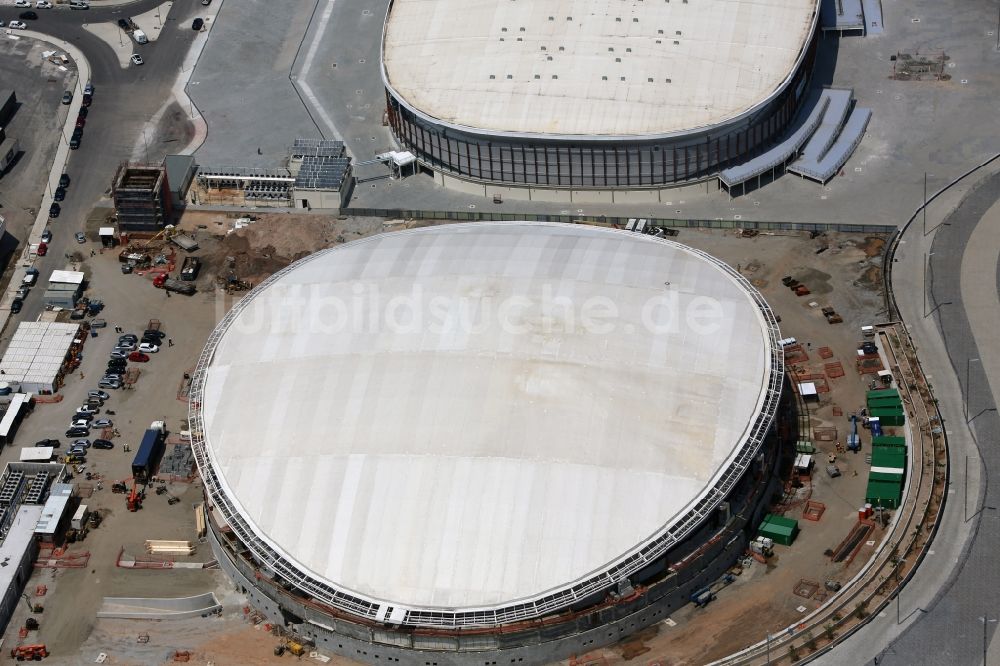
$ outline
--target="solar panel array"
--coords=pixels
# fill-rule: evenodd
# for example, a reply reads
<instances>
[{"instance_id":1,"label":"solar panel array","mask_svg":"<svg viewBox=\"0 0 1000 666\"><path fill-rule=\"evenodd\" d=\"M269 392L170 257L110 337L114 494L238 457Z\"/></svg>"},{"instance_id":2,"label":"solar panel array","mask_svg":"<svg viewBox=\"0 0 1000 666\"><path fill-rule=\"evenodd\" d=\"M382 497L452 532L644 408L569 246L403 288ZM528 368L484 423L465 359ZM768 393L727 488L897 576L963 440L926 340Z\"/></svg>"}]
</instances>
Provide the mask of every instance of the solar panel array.
<instances>
[{"instance_id":1,"label":"solar panel array","mask_svg":"<svg viewBox=\"0 0 1000 666\"><path fill-rule=\"evenodd\" d=\"M295 139L290 155L294 158L312 156L317 157L343 157L345 153L345 147L342 141L323 139Z\"/></svg>"},{"instance_id":2,"label":"solar panel array","mask_svg":"<svg viewBox=\"0 0 1000 666\"><path fill-rule=\"evenodd\" d=\"M318 156L303 156L300 168L295 181L294 187L298 189L333 190L340 190L345 178L350 171L350 157Z\"/></svg>"}]
</instances>

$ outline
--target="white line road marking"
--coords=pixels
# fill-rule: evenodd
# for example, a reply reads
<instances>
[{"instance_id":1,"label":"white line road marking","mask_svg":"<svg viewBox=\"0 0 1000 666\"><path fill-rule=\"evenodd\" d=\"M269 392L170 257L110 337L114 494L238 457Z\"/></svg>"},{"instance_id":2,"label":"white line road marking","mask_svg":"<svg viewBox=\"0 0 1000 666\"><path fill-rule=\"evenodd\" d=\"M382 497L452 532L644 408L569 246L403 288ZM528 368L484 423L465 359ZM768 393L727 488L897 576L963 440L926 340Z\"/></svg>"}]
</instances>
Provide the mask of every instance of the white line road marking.
<instances>
[{"instance_id":1,"label":"white line road marking","mask_svg":"<svg viewBox=\"0 0 1000 666\"><path fill-rule=\"evenodd\" d=\"M332 13L335 0L328 0L325 8L315 31L300 73L295 79L303 93L334 137L341 139L331 118L314 93L306 80L321 41L325 35L326 27Z\"/></svg>"}]
</instances>

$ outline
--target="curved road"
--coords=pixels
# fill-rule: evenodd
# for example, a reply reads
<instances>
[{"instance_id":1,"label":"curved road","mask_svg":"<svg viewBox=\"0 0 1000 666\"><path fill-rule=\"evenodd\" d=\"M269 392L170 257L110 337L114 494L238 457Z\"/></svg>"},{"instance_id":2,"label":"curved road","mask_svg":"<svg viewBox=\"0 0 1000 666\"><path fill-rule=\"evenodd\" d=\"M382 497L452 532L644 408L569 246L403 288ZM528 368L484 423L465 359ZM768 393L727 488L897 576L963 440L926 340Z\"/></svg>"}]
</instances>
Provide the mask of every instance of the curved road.
<instances>
[{"instance_id":1,"label":"curved road","mask_svg":"<svg viewBox=\"0 0 1000 666\"><path fill-rule=\"evenodd\" d=\"M65 266L65 253L83 248L75 243L72 235L83 228L86 217L109 189L118 164L131 158L134 146L145 124L160 108L171 93L171 86L180 73L180 68L197 33L191 29L188 17L197 15L196 9L202 6L197 0L176 0L156 41L142 46L135 45L135 52L141 53L146 64L122 69L115 53L105 42L82 27L83 23L114 22L123 17L138 15L161 4L163 0L141 0L128 5L79 11L64 9L36 9L39 20L26 22L31 30L51 35L53 44L70 43L85 53L90 65L95 93L79 151L71 151L66 171L73 178L59 218L48 223L54 237L48 254L34 261L43 281L53 269ZM31 294L26 300L23 310L17 317L23 320L34 320L43 308L40 294ZM24 9L7 6L0 8L0 18L6 22L17 17ZM150 152L149 161L159 161L163 155ZM39 197L45 184L39 183Z\"/></svg>"}]
</instances>

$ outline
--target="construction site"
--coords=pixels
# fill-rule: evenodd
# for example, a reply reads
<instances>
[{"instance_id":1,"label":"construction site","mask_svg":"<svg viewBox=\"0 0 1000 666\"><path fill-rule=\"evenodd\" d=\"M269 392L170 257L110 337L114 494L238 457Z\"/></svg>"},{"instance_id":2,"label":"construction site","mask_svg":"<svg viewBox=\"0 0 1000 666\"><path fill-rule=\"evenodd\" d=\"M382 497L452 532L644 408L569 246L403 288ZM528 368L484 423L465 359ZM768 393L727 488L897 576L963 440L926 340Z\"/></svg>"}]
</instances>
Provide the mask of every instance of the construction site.
<instances>
[{"instance_id":1,"label":"construction site","mask_svg":"<svg viewBox=\"0 0 1000 666\"><path fill-rule=\"evenodd\" d=\"M762 295L780 322L780 353L786 376L783 406L776 411L771 448L777 467L745 541L706 540L674 559L666 571L597 603L633 603L657 585L658 575L676 576L712 548L733 543L733 557L707 580L685 591L681 603L626 637L563 658L566 664L606 664L670 658L675 663L705 663L754 645L775 663L789 663L832 641L890 593L893 578L904 575L927 534L912 527L931 523L940 498L943 458L926 405L929 393L897 331L878 324L882 239L841 234L766 236L751 232L684 229L674 238L718 257ZM95 520L53 547L43 546L25 590L46 608L43 615L20 603L7 630L5 645L42 645L56 663L78 653L88 660L104 655L109 663L148 663L176 658L232 663L278 663L290 653L338 663L372 662L381 638L364 647L354 633L355 656L329 642L347 630L341 619L316 620L338 631L325 636L298 621L317 608L260 579L252 566L220 569L219 554L233 537L206 508L202 481L195 468L188 411L200 350L218 321L251 289L294 262L324 247L346 247L351 240L428 225L422 222L280 214L245 217L224 213L186 213L174 228L122 238L79 264L105 301L119 304L100 316L131 330L146 327L152 310L174 343L132 379L133 390L114 395L119 416L109 436L117 448L91 458L73 480L75 501L87 505ZM145 484L134 481L133 458L151 421L166 422L159 463ZM40 402L16 435L22 447L41 437L59 436L43 414L72 408ZM196 286L192 296L171 298L155 285L161 275ZM72 405L89 386L70 373L60 391ZM192 281L181 279L186 258L199 259ZM416 633L442 643L447 632L429 627ZM112 343L104 335L87 341L88 350ZM93 231L106 224L106 211L92 215ZM93 373L85 353L77 373ZM537 656L523 659L536 664L553 660ZM742 621L749 613L761 619L752 625ZM452 663L440 649L437 663ZM275 596L292 612L279 611Z\"/></svg>"}]
</instances>

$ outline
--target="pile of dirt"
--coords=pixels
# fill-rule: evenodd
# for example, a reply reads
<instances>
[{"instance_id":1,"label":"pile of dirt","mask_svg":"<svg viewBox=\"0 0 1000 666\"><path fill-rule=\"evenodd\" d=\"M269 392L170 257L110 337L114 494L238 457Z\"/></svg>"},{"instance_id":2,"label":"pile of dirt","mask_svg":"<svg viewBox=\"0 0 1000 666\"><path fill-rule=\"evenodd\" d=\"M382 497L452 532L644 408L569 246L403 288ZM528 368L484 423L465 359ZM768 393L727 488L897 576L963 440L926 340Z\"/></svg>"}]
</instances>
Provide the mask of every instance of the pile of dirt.
<instances>
[{"instance_id":1,"label":"pile of dirt","mask_svg":"<svg viewBox=\"0 0 1000 666\"><path fill-rule=\"evenodd\" d=\"M346 241L338 231L335 221L318 217L277 214L263 216L248 226L228 234L221 241L208 259L209 265L218 267L216 274L227 278L231 271L240 280L256 284L295 261L316 251Z\"/></svg>"}]
</instances>

